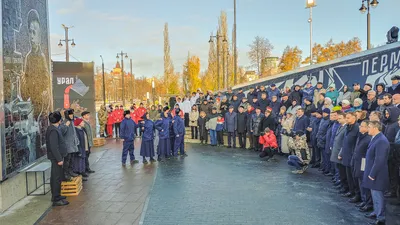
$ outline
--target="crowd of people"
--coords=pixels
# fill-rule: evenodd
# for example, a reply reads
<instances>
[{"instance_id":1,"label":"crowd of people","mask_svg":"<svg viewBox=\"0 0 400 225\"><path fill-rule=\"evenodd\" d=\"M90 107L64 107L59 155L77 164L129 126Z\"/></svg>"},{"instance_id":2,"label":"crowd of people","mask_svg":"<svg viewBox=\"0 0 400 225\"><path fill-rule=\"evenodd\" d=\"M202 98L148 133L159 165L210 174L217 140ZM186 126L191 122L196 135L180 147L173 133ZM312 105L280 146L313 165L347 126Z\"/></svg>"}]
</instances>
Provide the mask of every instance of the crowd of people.
<instances>
[{"instance_id":1,"label":"crowd of people","mask_svg":"<svg viewBox=\"0 0 400 225\"><path fill-rule=\"evenodd\" d=\"M49 114L49 121L51 125L47 128L46 135L47 156L51 163L51 171L50 184L52 195L53 206L59 206L68 205L69 203L64 196L61 196L61 181L71 181L75 177L82 176L82 181L87 181L90 173L94 173L96 172L90 169L89 158L93 144L93 137L92 128L90 124L90 112L85 111L81 113L81 117L74 117L74 109L68 109L64 111L64 119L60 111L56 111Z\"/></svg>"}]
</instances>

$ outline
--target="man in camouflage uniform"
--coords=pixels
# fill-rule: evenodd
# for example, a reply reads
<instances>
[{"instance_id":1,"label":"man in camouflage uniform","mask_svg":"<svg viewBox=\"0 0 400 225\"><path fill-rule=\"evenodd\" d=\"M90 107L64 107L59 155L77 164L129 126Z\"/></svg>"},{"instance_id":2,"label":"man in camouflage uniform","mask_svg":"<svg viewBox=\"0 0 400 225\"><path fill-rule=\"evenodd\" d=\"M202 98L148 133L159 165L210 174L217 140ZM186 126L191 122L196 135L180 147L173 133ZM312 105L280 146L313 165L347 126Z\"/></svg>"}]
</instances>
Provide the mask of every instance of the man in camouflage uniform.
<instances>
[{"instance_id":1,"label":"man in camouflage uniform","mask_svg":"<svg viewBox=\"0 0 400 225\"><path fill-rule=\"evenodd\" d=\"M98 117L100 129L100 137L104 137L105 125L106 127L107 122L108 114L105 106L103 105L101 105L100 110L98 112Z\"/></svg>"},{"instance_id":2,"label":"man in camouflage uniform","mask_svg":"<svg viewBox=\"0 0 400 225\"><path fill-rule=\"evenodd\" d=\"M298 131L293 135L296 135L292 138L289 138L288 144L290 152L294 152L294 155L290 155L288 158L288 165L292 166L296 168L296 170L292 171L292 173L299 174L303 173L308 167L309 158L308 153L308 148L307 139L305 133L302 131Z\"/></svg>"}]
</instances>

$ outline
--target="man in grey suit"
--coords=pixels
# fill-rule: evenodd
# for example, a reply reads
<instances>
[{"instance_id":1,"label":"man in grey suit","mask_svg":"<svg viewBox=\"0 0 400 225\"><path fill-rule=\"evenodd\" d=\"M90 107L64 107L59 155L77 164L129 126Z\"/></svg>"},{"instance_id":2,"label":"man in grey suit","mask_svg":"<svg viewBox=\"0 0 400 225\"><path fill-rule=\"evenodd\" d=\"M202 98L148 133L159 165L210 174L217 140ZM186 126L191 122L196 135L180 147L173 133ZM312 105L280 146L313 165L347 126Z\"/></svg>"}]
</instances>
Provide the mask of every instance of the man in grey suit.
<instances>
[{"instance_id":1,"label":"man in grey suit","mask_svg":"<svg viewBox=\"0 0 400 225\"><path fill-rule=\"evenodd\" d=\"M330 161L335 164L335 168L334 185L336 187L343 192L348 190L346 179L346 173L345 169L338 158L338 155L343 144L344 136L346 128L346 123L345 114L342 112L338 112L338 121L340 125L335 135Z\"/></svg>"}]
</instances>

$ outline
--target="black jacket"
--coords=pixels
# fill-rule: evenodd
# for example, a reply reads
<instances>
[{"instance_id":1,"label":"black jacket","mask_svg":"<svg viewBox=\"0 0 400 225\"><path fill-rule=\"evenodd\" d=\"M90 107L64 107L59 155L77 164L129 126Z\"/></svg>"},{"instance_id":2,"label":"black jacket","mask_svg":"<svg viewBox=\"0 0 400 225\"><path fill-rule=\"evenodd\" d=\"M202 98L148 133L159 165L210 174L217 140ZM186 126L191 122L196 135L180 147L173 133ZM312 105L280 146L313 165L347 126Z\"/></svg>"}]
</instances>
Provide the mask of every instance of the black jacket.
<instances>
[{"instance_id":1,"label":"black jacket","mask_svg":"<svg viewBox=\"0 0 400 225\"><path fill-rule=\"evenodd\" d=\"M265 128L267 128L267 127L271 130L275 132L276 128L276 121L275 116L271 113L268 117L264 117L262 121L261 130L261 132L264 132Z\"/></svg>"},{"instance_id":2,"label":"black jacket","mask_svg":"<svg viewBox=\"0 0 400 225\"><path fill-rule=\"evenodd\" d=\"M58 128L53 125L51 125L47 128L46 135L47 156L49 160L55 160L59 162L63 161L63 159L67 154L67 150L65 142L63 136Z\"/></svg>"},{"instance_id":3,"label":"black jacket","mask_svg":"<svg viewBox=\"0 0 400 225\"><path fill-rule=\"evenodd\" d=\"M240 133L246 133L247 120L247 116L245 112L241 113L237 113L237 132Z\"/></svg>"}]
</instances>

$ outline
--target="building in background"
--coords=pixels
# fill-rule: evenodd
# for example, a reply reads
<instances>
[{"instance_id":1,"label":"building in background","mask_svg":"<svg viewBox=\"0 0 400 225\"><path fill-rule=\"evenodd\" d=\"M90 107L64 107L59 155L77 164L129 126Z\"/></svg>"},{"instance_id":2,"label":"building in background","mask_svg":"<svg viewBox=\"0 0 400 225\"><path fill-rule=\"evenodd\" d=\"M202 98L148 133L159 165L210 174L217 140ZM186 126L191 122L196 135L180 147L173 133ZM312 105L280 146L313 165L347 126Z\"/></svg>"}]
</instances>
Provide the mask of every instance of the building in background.
<instances>
[{"instance_id":1,"label":"building in background","mask_svg":"<svg viewBox=\"0 0 400 225\"><path fill-rule=\"evenodd\" d=\"M255 72L257 71L246 71L245 74L246 80L249 81L253 81L257 79L259 79L259 77L257 73Z\"/></svg>"}]
</instances>

